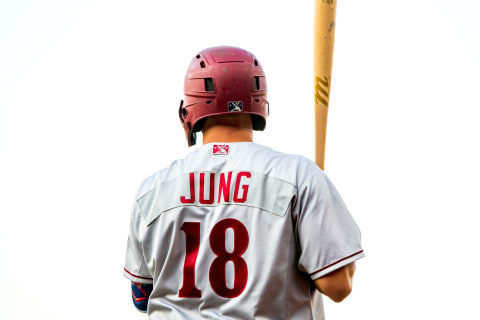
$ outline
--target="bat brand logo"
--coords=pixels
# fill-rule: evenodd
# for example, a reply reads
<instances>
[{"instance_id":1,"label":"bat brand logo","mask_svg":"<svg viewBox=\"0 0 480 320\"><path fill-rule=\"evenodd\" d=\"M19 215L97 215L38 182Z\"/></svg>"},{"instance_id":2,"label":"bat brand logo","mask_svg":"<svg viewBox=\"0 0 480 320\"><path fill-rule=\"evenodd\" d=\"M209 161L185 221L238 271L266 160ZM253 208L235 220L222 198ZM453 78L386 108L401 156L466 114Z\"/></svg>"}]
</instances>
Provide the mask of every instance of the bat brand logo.
<instances>
[{"instance_id":1,"label":"bat brand logo","mask_svg":"<svg viewBox=\"0 0 480 320\"><path fill-rule=\"evenodd\" d=\"M231 112L241 112L243 109L243 102L241 101L229 101L228 104L228 111Z\"/></svg>"},{"instance_id":2,"label":"bat brand logo","mask_svg":"<svg viewBox=\"0 0 480 320\"><path fill-rule=\"evenodd\" d=\"M213 154L216 155L225 155L229 154L229 145L213 145Z\"/></svg>"},{"instance_id":3,"label":"bat brand logo","mask_svg":"<svg viewBox=\"0 0 480 320\"><path fill-rule=\"evenodd\" d=\"M326 76L324 76L324 80L317 76L316 78L315 95L315 101L317 104L321 103L326 107L328 108L329 90L329 78Z\"/></svg>"}]
</instances>

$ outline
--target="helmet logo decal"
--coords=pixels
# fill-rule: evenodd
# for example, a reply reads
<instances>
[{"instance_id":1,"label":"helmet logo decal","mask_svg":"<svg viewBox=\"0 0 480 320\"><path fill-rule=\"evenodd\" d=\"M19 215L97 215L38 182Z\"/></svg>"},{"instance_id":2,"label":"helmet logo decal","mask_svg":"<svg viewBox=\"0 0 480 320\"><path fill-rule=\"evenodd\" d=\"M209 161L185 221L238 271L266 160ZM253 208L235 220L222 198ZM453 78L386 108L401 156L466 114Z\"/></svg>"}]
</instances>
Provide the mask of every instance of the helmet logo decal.
<instances>
[{"instance_id":1,"label":"helmet logo decal","mask_svg":"<svg viewBox=\"0 0 480 320\"><path fill-rule=\"evenodd\" d=\"M229 101L228 104L228 111L231 112L241 112L243 109L243 102L241 101Z\"/></svg>"}]
</instances>

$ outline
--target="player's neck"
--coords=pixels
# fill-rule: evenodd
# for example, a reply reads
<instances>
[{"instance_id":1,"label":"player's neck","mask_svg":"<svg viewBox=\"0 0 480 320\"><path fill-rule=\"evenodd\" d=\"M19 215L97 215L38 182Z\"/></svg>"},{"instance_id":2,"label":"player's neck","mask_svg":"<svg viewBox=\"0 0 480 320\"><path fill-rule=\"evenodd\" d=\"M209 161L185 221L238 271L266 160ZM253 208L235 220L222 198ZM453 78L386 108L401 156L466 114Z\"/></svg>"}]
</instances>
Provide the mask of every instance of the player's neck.
<instances>
[{"instance_id":1,"label":"player's neck","mask_svg":"<svg viewBox=\"0 0 480 320\"><path fill-rule=\"evenodd\" d=\"M253 134L252 129L246 128L242 128L234 127L227 125L218 124L208 128L208 129L203 131L203 144L206 144L214 142L226 142L224 143L233 142L253 142Z\"/></svg>"},{"instance_id":2,"label":"player's neck","mask_svg":"<svg viewBox=\"0 0 480 320\"><path fill-rule=\"evenodd\" d=\"M234 114L227 114L208 117L203 126L203 144L206 144L214 142L253 142L252 119L249 114Z\"/></svg>"}]
</instances>

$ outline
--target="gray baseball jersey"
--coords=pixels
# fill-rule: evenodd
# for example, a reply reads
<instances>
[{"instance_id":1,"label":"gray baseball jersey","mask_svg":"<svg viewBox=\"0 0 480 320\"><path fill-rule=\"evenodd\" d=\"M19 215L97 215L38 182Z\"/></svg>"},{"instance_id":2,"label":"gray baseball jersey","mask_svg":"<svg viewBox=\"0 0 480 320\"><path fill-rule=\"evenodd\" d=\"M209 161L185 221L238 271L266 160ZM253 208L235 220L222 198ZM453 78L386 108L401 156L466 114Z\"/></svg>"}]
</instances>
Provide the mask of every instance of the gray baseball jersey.
<instances>
[{"instance_id":1,"label":"gray baseball jersey","mask_svg":"<svg viewBox=\"0 0 480 320\"><path fill-rule=\"evenodd\" d=\"M214 143L203 145L182 159L174 162L167 168L154 174L142 183L133 205L124 274L131 282L154 283L148 306L148 317L154 319L324 319L321 295L316 291L312 281L364 256L360 241L360 231L335 188L325 174L312 161L300 156L281 153L255 143L243 142L239 143Z\"/></svg>"}]
</instances>

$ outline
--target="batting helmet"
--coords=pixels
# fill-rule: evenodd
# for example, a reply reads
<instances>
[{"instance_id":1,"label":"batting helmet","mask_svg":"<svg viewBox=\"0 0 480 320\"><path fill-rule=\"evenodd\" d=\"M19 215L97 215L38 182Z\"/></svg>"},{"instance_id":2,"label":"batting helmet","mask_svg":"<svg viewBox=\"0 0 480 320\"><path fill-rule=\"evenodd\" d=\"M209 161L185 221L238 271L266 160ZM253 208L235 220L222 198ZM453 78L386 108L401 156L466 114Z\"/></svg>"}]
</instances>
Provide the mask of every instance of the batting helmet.
<instances>
[{"instance_id":1,"label":"batting helmet","mask_svg":"<svg viewBox=\"0 0 480 320\"><path fill-rule=\"evenodd\" d=\"M196 132L201 131L207 116L230 114L234 112L252 114L253 130L264 130L269 112L269 106L267 100L267 86L264 72L257 58L249 52L241 48L223 46L205 49L194 57L189 66L184 81L184 89L185 101L181 101L179 109L179 117L184 128L189 147L196 143Z\"/></svg>"}]
</instances>

